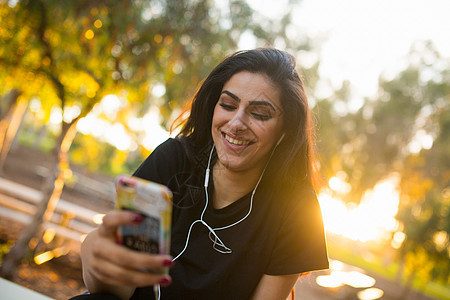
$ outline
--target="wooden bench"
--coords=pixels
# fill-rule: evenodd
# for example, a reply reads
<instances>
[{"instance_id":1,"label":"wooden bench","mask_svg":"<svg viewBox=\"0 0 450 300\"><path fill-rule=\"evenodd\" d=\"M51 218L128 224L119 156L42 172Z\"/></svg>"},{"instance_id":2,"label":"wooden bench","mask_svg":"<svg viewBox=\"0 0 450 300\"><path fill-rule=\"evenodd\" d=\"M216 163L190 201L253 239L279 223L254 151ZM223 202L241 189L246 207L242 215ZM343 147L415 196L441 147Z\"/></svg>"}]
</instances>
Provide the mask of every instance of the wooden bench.
<instances>
[{"instance_id":1,"label":"wooden bench","mask_svg":"<svg viewBox=\"0 0 450 300\"><path fill-rule=\"evenodd\" d=\"M58 202L53 215L49 222L43 224L44 228L49 228L54 229L55 233L71 239L79 241L82 236L94 229L97 226L93 219L101 213L69 202L61 198ZM41 201L42 193L39 191L15 182L0 177L0 215L12 218L20 222L27 224L31 221L31 216L35 213L37 204ZM64 214L70 215L71 219L67 226L60 226L61 220Z\"/></svg>"}]
</instances>

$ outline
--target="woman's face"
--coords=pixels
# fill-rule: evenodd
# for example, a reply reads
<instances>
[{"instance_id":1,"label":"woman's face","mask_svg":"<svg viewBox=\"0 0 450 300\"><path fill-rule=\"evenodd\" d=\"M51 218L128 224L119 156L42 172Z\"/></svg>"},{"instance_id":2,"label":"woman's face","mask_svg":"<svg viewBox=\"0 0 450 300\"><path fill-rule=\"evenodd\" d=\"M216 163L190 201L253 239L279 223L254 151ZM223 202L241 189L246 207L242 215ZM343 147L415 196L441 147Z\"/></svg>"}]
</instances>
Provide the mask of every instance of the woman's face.
<instances>
[{"instance_id":1,"label":"woman's face","mask_svg":"<svg viewBox=\"0 0 450 300\"><path fill-rule=\"evenodd\" d=\"M218 163L230 170L235 171L262 170L273 148L282 136L283 117L278 89L266 75L243 71L233 75L224 85L219 99L215 107L212 122L212 134L218 157Z\"/></svg>"}]
</instances>

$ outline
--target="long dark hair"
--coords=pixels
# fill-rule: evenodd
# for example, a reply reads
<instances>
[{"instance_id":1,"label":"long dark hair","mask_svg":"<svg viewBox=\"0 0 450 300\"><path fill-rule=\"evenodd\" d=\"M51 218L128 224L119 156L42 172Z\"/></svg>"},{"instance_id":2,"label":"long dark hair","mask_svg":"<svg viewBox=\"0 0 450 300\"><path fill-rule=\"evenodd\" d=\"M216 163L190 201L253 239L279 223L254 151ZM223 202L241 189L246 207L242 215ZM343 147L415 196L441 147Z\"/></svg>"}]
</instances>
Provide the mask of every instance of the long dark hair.
<instances>
[{"instance_id":1,"label":"long dark hair","mask_svg":"<svg viewBox=\"0 0 450 300\"><path fill-rule=\"evenodd\" d=\"M178 136L188 139L191 145L195 145L197 151L206 147L212 143L211 128L214 108L220 96L224 84L235 74L242 71L263 74L269 77L278 88L280 93L280 101L283 109L284 125L283 131L285 136L272 157L270 165L271 177L276 178L281 182L297 183L301 182L313 185L316 181L316 172L313 148L314 130L311 114L304 88L303 81L295 69L295 58L288 53L272 48L261 48L252 50L237 52L228 57L215 67L204 81L195 95L192 102L189 116L182 128Z\"/></svg>"}]
</instances>

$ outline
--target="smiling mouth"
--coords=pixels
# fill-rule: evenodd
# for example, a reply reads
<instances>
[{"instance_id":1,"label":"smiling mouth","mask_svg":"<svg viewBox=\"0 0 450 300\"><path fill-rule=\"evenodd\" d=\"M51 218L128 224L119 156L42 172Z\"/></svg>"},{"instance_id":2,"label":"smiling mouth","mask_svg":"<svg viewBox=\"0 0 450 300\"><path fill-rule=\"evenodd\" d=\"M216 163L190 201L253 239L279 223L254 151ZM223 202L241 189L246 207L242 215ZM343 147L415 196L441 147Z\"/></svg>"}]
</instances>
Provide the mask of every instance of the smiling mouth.
<instances>
[{"instance_id":1,"label":"smiling mouth","mask_svg":"<svg viewBox=\"0 0 450 300\"><path fill-rule=\"evenodd\" d=\"M223 134L224 138L230 143L234 145L238 145L243 146L251 144L251 142L250 141L246 141L235 139L224 133Z\"/></svg>"}]
</instances>

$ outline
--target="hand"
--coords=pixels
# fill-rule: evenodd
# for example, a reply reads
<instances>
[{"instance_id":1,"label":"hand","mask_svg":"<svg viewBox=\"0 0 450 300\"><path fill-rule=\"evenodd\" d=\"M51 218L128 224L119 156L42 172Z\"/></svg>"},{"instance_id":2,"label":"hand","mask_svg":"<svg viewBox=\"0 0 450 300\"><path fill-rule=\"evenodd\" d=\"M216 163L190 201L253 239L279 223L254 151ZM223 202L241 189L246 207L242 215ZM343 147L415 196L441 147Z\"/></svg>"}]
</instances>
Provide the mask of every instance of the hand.
<instances>
[{"instance_id":1,"label":"hand","mask_svg":"<svg viewBox=\"0 0 450 300\"><path fill-rule=\"evenodd\" d=\"M131 296L135 288L157 284L166 285L170 284L171 280L170 276L162 274L164 270L173 265L172 257L165 255L157 255L135 251L125 247L116 243L116 234L118 226L123 225L139 224L142 220L142 216L126 211L114 211L104 216L102 225L87 236L81 247L81 255L83 266L83 276L87 287L91 293L100 292L111 292L112 289L117 290L116 294Z\"/></svg>"}]
</instances>

